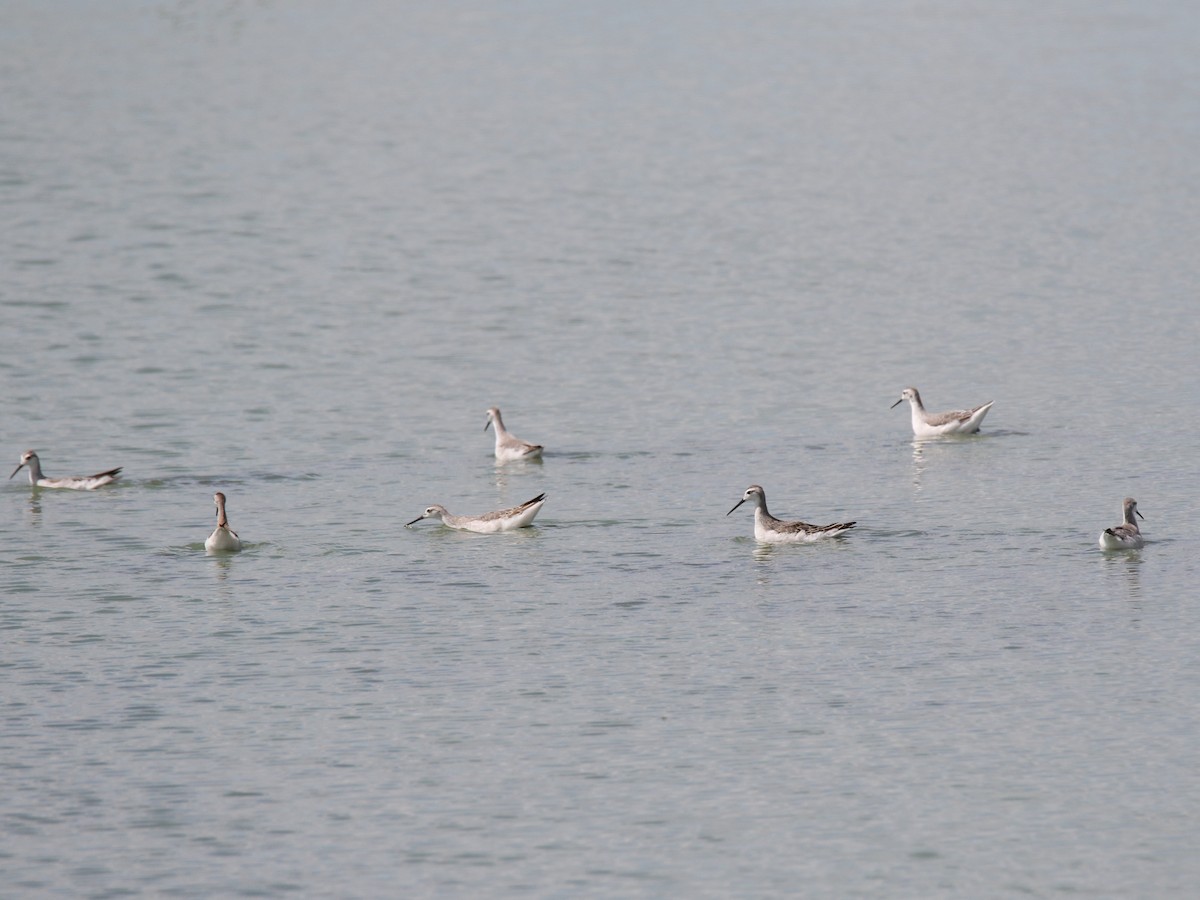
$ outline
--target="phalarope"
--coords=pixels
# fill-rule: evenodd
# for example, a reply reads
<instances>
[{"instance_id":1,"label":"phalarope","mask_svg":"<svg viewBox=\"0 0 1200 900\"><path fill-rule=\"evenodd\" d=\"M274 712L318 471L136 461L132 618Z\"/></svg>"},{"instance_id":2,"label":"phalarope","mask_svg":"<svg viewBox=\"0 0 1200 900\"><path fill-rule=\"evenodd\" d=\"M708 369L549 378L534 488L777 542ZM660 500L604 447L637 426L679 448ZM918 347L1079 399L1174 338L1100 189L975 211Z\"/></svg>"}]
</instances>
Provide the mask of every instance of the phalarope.
<instances>
[{"instance_id":1,"label":"phalarope","mask_svg":"<svg viewBox=\"0 0 1200 900\"><path fill-rule=\"evenodd\" d=\"M516 507L487 513L476 516L451 514L442 505L433 505L425 509L424 513L404 526L409 527L425 518L439 517L443 524L451 528L481 533L492 533L513 530L531 525L547 496L543 493Z\"/></svg>"},{"instance_id":2,"label":"phalarope","mask_svg":"<svg viewBox=\"0 0 1200 900\"><path fill-rule=\"evenodd\" d=\"M542 445L533 444L516 437L505 429L499 409L494 407L487 410L487 422L485 426L485 432L489 426L494 425L495 437L495 456L497 460L506 461L537 458L541 456L543 449Z\"/></svg>"},{"instance_id":3,"label":"phalarope","mask_svg":"<svg viewBox=\"0 0 1200 900\"><path fill-rule=\"evenodd\" d=\"M10 481L22 467L28 467L31 485L37 487L82 490L92 490L114 482L118 479L122 466L90 476L73 476L57 478L46 478L41 469L40 459L34 450L27 450L22 454L19 464L10 476Z\"/></svg>"},{"instance_id":4,"label":"phalarope","mask_svg":"<svg viewBox=\"0 0 1200 900\"><path fill-rule=\"evenodd\" d=\"M243 546L239 536L230 528L227 520L225 507L226 497L222 492L216 492L213 497L216 508L217 526L205 542L205 547L207 552L233 552L240 551Z\"/></svg>"},{"instance_id":5,"label":"phalarope","mask_svg":"<svg viewBox=\"0 0 1200 900\"><path fill-rule=\"evenodd\" d=\"M902 392L899 400L892 404L892 409L905 400L910 401L912 413L912 427L915 437L929 437L952 434L970 434L978 431L983 420L992 406L993 401L971 409L932 413L927 412L924 407L918 390L914 387L906 387Z\"/></svg>"},{"instance_id":6,"label":"phalarope","mask_svg":"<svg viewBox=\"0 0 1200 900\"><path fill-rule=\"evenodd\" d=\"M1138 510L1136 500L1127 496L1123 501L1123 524L1106 529L1099 535L1099 546L1105 550L1138 549L1144 546L1144 541L1135 517L1144 518Z\"/></svg>"},{"instance_id":7,"label":"phalarope","mask_svg":"<svg viewBox=\"0 0 1200 900\"><path fill-rule=\"evenodd\" d=\"M767 509L764 489L758 485L752 485L746 489L741 500L728 512L727 516L749 499L755 504L755 537L759 542L782 543L795 543L810 542L838 535L856 525L854 521L820 526L808 524L801 521L783 521L772 516Z\"/></svg>"}]
</instances>

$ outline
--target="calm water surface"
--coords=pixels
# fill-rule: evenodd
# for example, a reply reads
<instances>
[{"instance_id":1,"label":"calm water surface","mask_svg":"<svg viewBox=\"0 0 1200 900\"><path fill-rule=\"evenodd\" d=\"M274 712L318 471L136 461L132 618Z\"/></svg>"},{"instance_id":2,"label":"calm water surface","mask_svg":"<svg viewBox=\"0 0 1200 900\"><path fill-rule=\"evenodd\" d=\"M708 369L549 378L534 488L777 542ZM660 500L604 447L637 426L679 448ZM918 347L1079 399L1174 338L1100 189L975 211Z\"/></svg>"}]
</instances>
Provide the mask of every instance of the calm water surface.
<instances>
[{"instance_id":1,"label":"calm water surface","mask_svg":"<svg viewBox=\"0 0 1200 900\"><path fill-rule=\"evenodd\" d=\"M1197 605L1197 286L1200 282L1200 11L1179 2L547 3L38 3L4 2L0 39L0 323L3 454L36 447L50 476L126 467L122 484L92 494L31 490L22 473L0 490L0 882L5 896L421 896L1190 897L1200 879L1200 614ZM763 484L776 515L861 523L847 538L811 547L758 547L747 507L725 516L750 482ZM490 537L404 524L432 502L466 513L513 505L544 490L550 497L534 529ZM887 409L909 383L937 410L997 401L979 438L913 443L906 408ZM1138 498L1149 543L1140 553L1102 554L1094 543L1128 494ZM515 434L547 445L543 462L495 466L483 412L495 404ZM245 553L206 557L214 490L225 491Z\"/></svg>"}]
</instances>

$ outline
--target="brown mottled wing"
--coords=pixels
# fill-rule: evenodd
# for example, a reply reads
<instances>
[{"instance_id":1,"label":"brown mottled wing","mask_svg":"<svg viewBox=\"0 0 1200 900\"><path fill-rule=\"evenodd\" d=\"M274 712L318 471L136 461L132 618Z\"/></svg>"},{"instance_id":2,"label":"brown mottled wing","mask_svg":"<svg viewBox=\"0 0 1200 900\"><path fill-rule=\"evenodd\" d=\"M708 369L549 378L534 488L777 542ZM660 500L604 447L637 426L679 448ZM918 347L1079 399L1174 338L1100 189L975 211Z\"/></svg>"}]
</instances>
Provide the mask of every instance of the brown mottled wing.
<instances>
[{"instance_id":1,"label":"brown mottled wing","mask_svg":"<svg viewBox=\"0 0 1200 900\"><path fill-rule=\"evenodd\" d=\"M519 506L503 510L490 512L478 517L484 521L488 521L512 517L527 509L531 506L544 500L546 495L543 492L536 497L519 505Z\"/></svg>"},{"instance_id":2,"label":"brown mottled wing","mask_svg":"<svg viewBox=\"0 0 1200 900\"><path fill-rule=\"evenodd\" d=\"M846 530L855 526L856 522L838 523L823 526L813 525L799 521L785 522L777 520L773 527L777 531L787 533L794 533L817 534L831 531Z\"/></svg>"},{"instance_id":3,"label":"brown mottled wing","mask_svg":"<svg viewBox=\"0 0 1200 900\"><path fill-rule=\"evenodd\" d=\"M969 410L957 410L934 414L929 415L927 422L928 426L941 426L956 421L965 422L982 407L977 407Z\"/></svg>"}]
</instances>

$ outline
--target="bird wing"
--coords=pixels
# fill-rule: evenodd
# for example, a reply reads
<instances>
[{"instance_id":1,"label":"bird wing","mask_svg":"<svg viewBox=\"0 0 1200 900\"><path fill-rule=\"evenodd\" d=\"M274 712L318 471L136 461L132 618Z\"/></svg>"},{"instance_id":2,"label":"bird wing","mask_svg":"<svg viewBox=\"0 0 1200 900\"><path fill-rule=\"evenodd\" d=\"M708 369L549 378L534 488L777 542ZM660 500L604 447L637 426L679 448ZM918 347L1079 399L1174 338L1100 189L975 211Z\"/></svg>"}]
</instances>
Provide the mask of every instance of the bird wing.
<instances>
[{"instance_id":1,"label":"bird wing","mask_svg":"<svg viewBox=\"0 0 1200 900\"><path fill-rule=\"evenodd\" d=\"M547 494L543 493L523 503L518 506L511 508L487 513L479 517L482 521L489 521L513 517L543 501Z\"/></svg>"}]
</instances>

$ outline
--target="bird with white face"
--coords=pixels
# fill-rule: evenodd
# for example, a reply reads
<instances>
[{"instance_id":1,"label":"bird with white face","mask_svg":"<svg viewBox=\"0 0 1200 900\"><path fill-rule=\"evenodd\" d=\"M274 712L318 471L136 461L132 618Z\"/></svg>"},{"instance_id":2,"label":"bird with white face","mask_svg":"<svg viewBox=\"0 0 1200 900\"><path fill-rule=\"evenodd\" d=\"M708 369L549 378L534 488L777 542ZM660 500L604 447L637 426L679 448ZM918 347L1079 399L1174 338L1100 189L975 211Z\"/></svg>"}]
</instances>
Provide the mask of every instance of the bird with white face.
<instances>
[{"instance_id":1,"label":"bird with white face","mask_svg":"<svg viewBox=\"0 0 1200 900\"><path fill-rule=\"evenodd\" d=\"M24 452L17 467L10 476L10 481L23 466L28 468L31 486L55 489L92 490L105 485L111 484L117 480L122 466L89 476L71 476L55 478L48 477L43 474L38 454L32 449Z\"/></svg>"},{"instance_id":2,"label":"bird with white face","mask_svg":"<svg viewBox=\"0 0 1200 900\"><path fill-rule=\"evenodd\" d=\"M431 505L419 516L404 526L409 527L426 518L438 518L446 526L454 529L482 533L492 533L509 531L529 526L537 515L547 496L543 493L515 507L476 515L454 515L441 505Z\"/></svg>"},{"instance_id":3,"label":"bird with white face","mask_svg":"<svg viewBox=\"0 0 1200 900\"><path fill-rule=\"evenodd\" d=\"M800 521L786 521L778 519L769 513L767 509L764 489L758 485L751 485L745 491L742 498L726 515L730 514L744 503L750 501L755 505L754 534L757 541L768 543L807 543L839 535L856 526L854 521L824 525L813 525Z\"/></svg>"},{"instance_id":4,"label":"bird with white face","mask_svg":"<svg viewBox=\"0 0 1200 900\"><path fill-rule=\"evenodd\" d=\"M994 401L966 410L959 410L936 413L929 413L925 409L918 391L915 387L906 387L902 392L900 398L891 406L893 408L906 400L910 403L912 416L911 421L914 435L921 438L958 434L970 434L978 432L981 424L991 407Z\"/></svg>"},{"instance_id":5,"label":"bird with white face","mask_svg":"<svg viewBox=\"0 0 1200 900\"><path fill-rule=\"evenodd\" d=\"M485 432L489 426L494 426L495 437L494 454L496 459L502 461L528 460L541 457L543 450L542 445L535 444L522 440L506 430L501 417L501 413L498 408L492 407L487 410L487 422L485 426Z\"/></svg>"}]
</instances>

